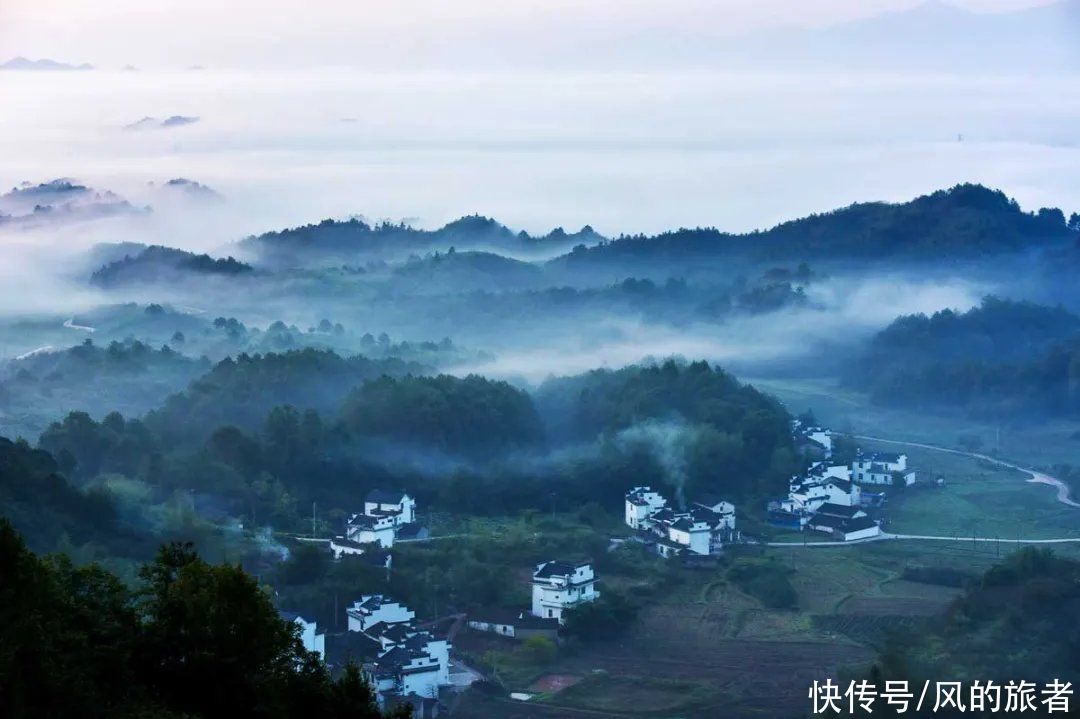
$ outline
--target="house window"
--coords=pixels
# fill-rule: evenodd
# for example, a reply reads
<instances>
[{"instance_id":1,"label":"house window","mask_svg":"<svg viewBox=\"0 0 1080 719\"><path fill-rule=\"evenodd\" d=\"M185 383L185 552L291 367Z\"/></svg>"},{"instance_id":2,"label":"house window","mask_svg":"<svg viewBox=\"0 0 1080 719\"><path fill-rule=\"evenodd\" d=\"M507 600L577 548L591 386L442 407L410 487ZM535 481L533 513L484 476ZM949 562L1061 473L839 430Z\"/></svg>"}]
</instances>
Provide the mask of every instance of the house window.
<instances>
[{"instance_id":1,"label":"house window","mask_svg":"<svg viewBox=\"0 0 1080 719\"><path fill-rule=\"evenodd\" d=\"M548 609L548 618L552 618L553 616L553 611L552 609Z\"/></svg>"}]
</instances>

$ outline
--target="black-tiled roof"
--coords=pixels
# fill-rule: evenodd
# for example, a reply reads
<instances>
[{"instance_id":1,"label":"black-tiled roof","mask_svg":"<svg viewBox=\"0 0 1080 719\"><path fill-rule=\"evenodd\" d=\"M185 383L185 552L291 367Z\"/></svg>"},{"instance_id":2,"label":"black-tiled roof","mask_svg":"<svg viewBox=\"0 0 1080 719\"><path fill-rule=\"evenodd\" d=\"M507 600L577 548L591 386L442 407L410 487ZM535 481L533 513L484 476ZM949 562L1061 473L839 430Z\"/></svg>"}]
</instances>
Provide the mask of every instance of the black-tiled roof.
<instances>
[{"instance_id":1,"label":"black-tiled roof","mask_svg":"<svg viewBox=\"0 0 1080 719\"><path fill-rule=\"evenodd\" d=\"M533 576L537 578L545 578L561 576L569 576L573 574L577 568L591 564L588 561L573 563L557 560L545 562L539 569L535 570Z\"/></svg>"},{"instance_id":2,"label":"black-tiled roof","mask_svg":"<svg viewBox=\"0 0 1080 719\"><path fill-rule=\"evenodd\" d=\"M832 503L823 503L817 510L817 514L835 516L845 518L851 518L862 510L858 507L854 506L848 506Z\"/></svg>"},{"instance_id":3,"label":"black-tiled roof","mask_svg":"<svg viewBox=\"0 0 1080 719\"><path fill-rule=\"evenodd\" d=\"M876 526L876 522L868 516L864 517L856 517L846 521L843 527L843 531L850 532L864 530Z\"/></svg>"},{"instance_id":4,"label":"black-tiled roof","mask_svg":"<svg viewBox=\"0 0 1080 719\"><path fill-rule=\"evenodd\" d=\"M379 489L372 489L366 497L366 501L370 502L374 502L382 504L400 504L407 494L405 491L391 491Z\"/></svg>"},{"instance_id":5,"label":"black-tiled roof","mask_svg":"<svg viewBox=\"0 0 1080 719\"><path fill-rule=\"evenodd\" d=\"M378 642L359 632L348 631L340 634L327 635L325 641L326 662L333 667L343 667L350 662L357 664L361 664L375 659L382 648Z\"/></svg>"}]
</instances>

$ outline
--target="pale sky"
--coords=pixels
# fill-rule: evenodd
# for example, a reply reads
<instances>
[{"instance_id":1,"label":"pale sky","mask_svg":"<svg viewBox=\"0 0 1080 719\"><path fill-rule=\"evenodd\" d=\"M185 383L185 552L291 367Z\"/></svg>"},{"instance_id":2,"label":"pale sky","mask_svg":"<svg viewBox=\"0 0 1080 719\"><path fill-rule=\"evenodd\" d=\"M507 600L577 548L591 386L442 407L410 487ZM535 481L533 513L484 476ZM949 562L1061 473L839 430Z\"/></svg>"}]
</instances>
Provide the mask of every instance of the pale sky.
<instances>
[{"instance_id":1,"label":"pale sky","mask_svg":"<svg viewBox=\"0 0 1080 719\"><path fill-rule=\"evenodd\" d=\"M391 67L448 48L496 47L501 55L519 46L565 37L567 42L604 36L633 38L638 32L692 32L725 35L784 25L822 25L917 5L919 0L593 0L301 0L0 0L0 60L19 54L115 68L129 63L146 68L183 67L194 64L228 67L385 63ZM1042 4L1047 0L956 0L952 3L978 12L994 12Z\"/></svg>"}]
</instances>

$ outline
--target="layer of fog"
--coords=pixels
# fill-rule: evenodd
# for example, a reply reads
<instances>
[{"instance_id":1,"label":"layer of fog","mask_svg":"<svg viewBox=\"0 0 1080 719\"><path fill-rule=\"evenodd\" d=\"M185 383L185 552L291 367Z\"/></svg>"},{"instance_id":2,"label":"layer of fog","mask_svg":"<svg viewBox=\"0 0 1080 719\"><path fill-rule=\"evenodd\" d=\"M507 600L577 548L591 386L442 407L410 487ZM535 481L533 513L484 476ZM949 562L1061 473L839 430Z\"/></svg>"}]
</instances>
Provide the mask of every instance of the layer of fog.
<instances>
[{"instance_id":1,"label":"layer of fog","mask_svg":"<svg viewBox=\"0 0 1080 719\"><path fill-rule=\"evenodd\" d=\"M1070 79L742 75L369 75L330 72L259 75L209 72L197 73L7 74L0 76L0 94L15 111L0 118L0 187L68 175L128 195L152 181L188 176L222 190L232 210L215 214L212 223L162 223L160 240L210 250L252 232L357 213L373 218L413 218L428 228L473 211L494 216L515 228L537 232L592 224L600 233L653 232L679 226L710 225L741 231L867 199L899 200L964 180L1002 187L1027 206L1070 205L1080 184L1075 145L1080 88ZM144 116L198 115L199 124L145 133L123 132L122 128Z\"/></svg>"},{"instance_id":2,"label":"layer of fog","mask_svg":"<svg viewBox=\"0 0 1080 719\"><path fill-rule=\"evenodd\" d=\"M696 323L678 328L614 316L602 324L583 328L576 341L565 334L557 341L494 350L497 356L493 361L457 368L455 373L474 373L535 384L553 376L576 374L598 368L615 369L646 360L675 356L718 363L736 372L760 373L764 370L818 376L829 373L828 352L846 353L859 348L860 343L901 314L932 313L947 308L963 311L971 308L985 295L998 289L991 285L963 278L920 278L886 273L873 276L849 275L809 287L812 306L758 315L738 315L721 323Z\"/></svg>"},{"instance_id":3,"label":"layer of fog","mask_svg":"<svg viewBox=\"0 0 1080 719\"><path fill-rule=\"evenodd\" d=\"M0 232L0 310L5 316L49 312L70 313L118 298L89 289L84 280L92 270L78 254L99 242L139 242L229 253L234 242L251 233L360 213L372 220L410 218L420 227L433 227L476 211L534 233L589 224L607 235L701 225L746 230L868 199L902 200L965 180L1002 188L1029 209L1052 204L1074 212L1080 195L1080 164L1075 144L1080 88L1068 80L746 75L368 75L330 72L259 75L208 72L197 73L0 74L0 95L18 111L0 115L0 188L70 176L154 210L146 215ZM505 343L485 372L537 380L545 376L675 354L734 362L799 356L804 348L878 328L900 313L970 305L985 287L876 279L817 287L814 299L829 311L805 310L676 329L624 317L602 319L586 329L562 328L558 343ZM224 200L214 203L167 200L158 185L173 177L188 177L218 189ZM122 129L142 117L200 116L196 124L136 134ZM186 298L184 288L151 288L137 298L203 307L210 297ZM363 328L415 339L440 339L437 326ZM265 323L281 317L286 301L263 308L235 307Z\"/></svg>"}]
</instances>

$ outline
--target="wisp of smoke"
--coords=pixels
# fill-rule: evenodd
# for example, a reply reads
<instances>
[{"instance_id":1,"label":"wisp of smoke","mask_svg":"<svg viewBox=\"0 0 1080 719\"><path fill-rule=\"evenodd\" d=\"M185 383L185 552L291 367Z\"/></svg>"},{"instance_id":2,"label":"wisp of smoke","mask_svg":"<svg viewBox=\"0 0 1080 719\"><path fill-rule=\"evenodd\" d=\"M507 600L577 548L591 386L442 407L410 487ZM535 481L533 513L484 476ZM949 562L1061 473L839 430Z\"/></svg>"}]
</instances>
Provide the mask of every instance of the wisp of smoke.
<instances>
[{"instance_id":1,"label":"wisp of smoke","mask_svg":"<svg viewBox=\"0 0 1080 719\"><path fill-rule=\"evenodd\" d=\"M665 420L649 419L620 431L615 438L616 445L625 450L645 451L661 468L664 473L665 479L675 490L675 498L680 510L686 506L685 487L688 475L688 453L692 445L698 439L698 430L684 421L671 419Z\"/></svg>"}]
</instances>

